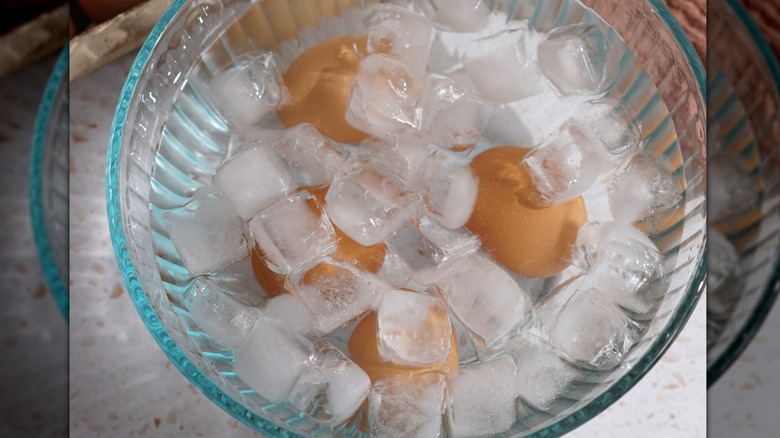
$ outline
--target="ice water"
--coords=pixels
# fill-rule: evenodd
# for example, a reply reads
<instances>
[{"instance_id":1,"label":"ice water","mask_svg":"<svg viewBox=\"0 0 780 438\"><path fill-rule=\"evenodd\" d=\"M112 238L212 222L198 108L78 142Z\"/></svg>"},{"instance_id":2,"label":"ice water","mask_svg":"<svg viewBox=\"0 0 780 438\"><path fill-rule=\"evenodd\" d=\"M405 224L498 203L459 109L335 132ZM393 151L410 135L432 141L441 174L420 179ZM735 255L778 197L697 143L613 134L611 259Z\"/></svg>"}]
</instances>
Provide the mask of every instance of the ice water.
<instances>
[{"instance_id":1,"label":"ice water","mask_svg":"<svg viewBox=\"0 0 780 438\"><path fill-rule=\"evenodd\" d=\"M652 138L674 137L666 107L651 104L645 112L623 98L631 79L623 74L638 62L605 23L538 30L528 18L509 20L487 2L471 0L452 2L419 0L411 8L382 4L322 22L320 40L357 32L366 36L365 53L353 54L360 61L345 93L343 123L367 136L351 143L326 135L317 119L286 127L278 112L267 111L267 103L277 97L280 107L296 100L294 93L270 88L261 111L248 115L217 95L217 109L194 105L227 85L216 67L205 60L195 70L200 74L183 89L177 113L202 123L213 142L192 150L192 178L179 189L180 205L155 204L151 212L165 230L169 219L198 192L224 199L235 226L233 257L209 267L169 266L167 260L182 260L184 244L162 240L156 246L167 269L163 281L175 301L181 284L212 284L216 278L231 278L228 266L250 259L262 292L250 301L226 290L229 301L201 300L194 308L195 325L217 341L221 353L235 359L221 369L225 375L237 375L236 390L287 409L314 427L335 428L344 425L374 436L467 436L502 433L527 420L528 411L556 415L578 379L591 379L624 364L664 295L665 250L675 245L659 241L652 226L684 206L679 150L659 150L647 130L659 129ZM315 41L303 40L254 57L271 70L289 68ZM344 346L366 321L373 321L374 363ZM245 318L216 317L212 301ZM162 156L154 178L166 180L166 157ZM645 80L639 82L652 94L658 92ZM447 362L457 349L455 369ZM291 77L281 86L294 88Z\"/></svg>"}]
</instances>

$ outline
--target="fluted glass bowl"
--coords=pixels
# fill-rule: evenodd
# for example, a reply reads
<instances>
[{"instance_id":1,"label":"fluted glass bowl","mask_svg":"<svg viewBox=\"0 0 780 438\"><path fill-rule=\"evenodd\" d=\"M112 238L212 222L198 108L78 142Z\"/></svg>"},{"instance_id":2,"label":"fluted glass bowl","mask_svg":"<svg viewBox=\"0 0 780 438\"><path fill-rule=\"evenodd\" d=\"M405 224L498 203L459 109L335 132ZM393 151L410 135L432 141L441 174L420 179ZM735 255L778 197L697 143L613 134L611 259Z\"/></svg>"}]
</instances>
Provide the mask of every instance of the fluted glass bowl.
<instances>
[{"instance_id":1,"label":"fluted glass bowl","mask_svg":"<svg viewBox=\"0 0 780 438\"><path fill-rule=\"evenodd\" d=\"M780 240L780 158L778 151L780 136L780 67L770 47L742 4L735 0L718 0L709 3L708 29L718 35L708 47L708 113L710 117L710 142L713 146L710 157L722 154L741 164L751 177L758 193L758 203L721 221L717 225L736 248L741 258L739 276L717 291L710 291L709 303L717 304L719 311L708 316L708 385L714 384L742 353L762 324L778 294L780 283L780 267L778 263ZM734 191L734 187L713 179L709 183L709 192ZM716 257L710 249L710 258Z\"/></svg>"},{"instance_id":2,"label":"fluted glass bowl","mask_svg":"<svg viewBox=\"0 0 780 438\"><path fill-rule=\"evenodd\" d=\"M69 196L68 191L69 173L68 74L68 51L66 46L60 54L46 85L35 123L29 170L29 201L34 238L47 285L63 315L68 319L69 310L68 280L69 276L68 254L69 232Z\"/></svg>"},{"instance_id":3,"label":"fluted glass bowl","mask_svg":"<svg viewBox=\"0 0 780 438\"><path fill-rule=\"evenodd\" d=\"M329 29L355 26L355 15L364 2L355 0L330 1L343 25L306 27L323 19L309 2L263 1L178 1L165 13L141 49L120 96L111 135L107 166L107 204L112 240L124 281L145 324L173 363L208 397L247 426L271 436L286 436L291 432L307 436L360 435L356 429L331 431L317 426L312 419L284 404L270 404L253 392L232 371L232 353L216 347L190 324L187 312L178 305L192 278L168 251L172 249L165 230L157 218L160 212L185 204L229 151L229 130L203 96L203 80L256 47L279 52L283 59L329 35ZM665 220L652 238L666 256L670 267L662 281L668 291L657 303L642 340L626 355L621 366L610 372L590 374L573 385L558 412L534 415L517 422L504 436L556 436L568 432L597 415L624 394L656 363L682 329L703 290L705 213L704 71L689 41L662 1L586 1L587 8L578 2L556 0L498 1L499 8L512 18L527 18L535 28L544 31L567 23L603 19L613 27L612 38L620 36L631 50L624 52L615 94L634 111L643 127L644 149L655 155L665 154L675 165L674 174L683 183L685 202L682 210ZM292 10L307 10L306 17L297 17Z\"/></svg>"}]
</instances>

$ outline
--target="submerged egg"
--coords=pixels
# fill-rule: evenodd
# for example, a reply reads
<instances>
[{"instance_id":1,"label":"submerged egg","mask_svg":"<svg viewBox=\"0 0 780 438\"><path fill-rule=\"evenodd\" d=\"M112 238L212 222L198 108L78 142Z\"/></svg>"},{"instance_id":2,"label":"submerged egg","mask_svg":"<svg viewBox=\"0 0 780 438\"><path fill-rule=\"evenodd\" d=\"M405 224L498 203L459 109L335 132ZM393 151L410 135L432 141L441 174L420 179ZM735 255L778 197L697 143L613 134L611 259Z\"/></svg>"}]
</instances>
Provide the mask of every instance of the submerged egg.
<instances>
[{"instance_id":1,"label":"submerged egg","mask_svg":"<svg viewBox=\"0 0 780 438\"><path fill-rule=\"evenodd\" d=\"M465 227L482 239L484 249L500 263L518 274L528 277L541 278L557 274L570 265L573 246L579 229L586 221L587 216L583 199L579 197L567 202L543 208L533 206L528 200L534 197L536 190L528 174L518 165L530 149L512 146L501 146L484 151L475 157L470 166L479 180L478 196L472 215Z\"/></svg>"},{"instance_id":2,"label":"submerged egg","mask_svg":"<svg viewBox=\"0 0 780 438\"><path fill-rule=\"evenodd\" d=\"M340 142L349 143L356 143L368 138L367 134L356 129L346 122L345 117L352 86L352 81L357 72L360 61L366 54L366 36L342 36L319 43L308 49L295 59L282 76L292 101L276 109L281 122L288 127L307 122L312 124L324 135Z\"/></svg>"},{"instance_id":3,"label":"submerged egg","mask_svg":"<svg viewBox=\"0 0 780 438\"><path fill-rule=\"evenodd\" d=\"M348 342L348 348L353 361L361 367L369 376L373 382L392 377L405 378L417 376L431 372L447 374L458 370L458 344L453 326L449 353L444 361L426 366L416 367L399 365L383 360L380 353L379 346L377 314L373 311L368 313L362 321L357 325Z\"/></svg>"}]
</instances>

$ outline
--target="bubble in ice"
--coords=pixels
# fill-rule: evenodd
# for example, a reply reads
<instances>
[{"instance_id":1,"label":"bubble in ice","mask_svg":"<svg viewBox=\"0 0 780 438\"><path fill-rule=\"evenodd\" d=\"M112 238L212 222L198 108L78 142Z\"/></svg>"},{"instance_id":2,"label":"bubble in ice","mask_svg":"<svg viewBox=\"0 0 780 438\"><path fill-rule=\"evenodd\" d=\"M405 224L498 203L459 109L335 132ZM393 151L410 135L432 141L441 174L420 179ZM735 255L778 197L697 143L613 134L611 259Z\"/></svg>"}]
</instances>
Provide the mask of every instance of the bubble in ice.
<instances>
[{"instance_id":1,"label":"bubble in ice","mask_svg":"<svg viewBox=\"0 0 780 438\"><path fill-rule=\"evenodd\" d=\"M538 47L538 59L539 69L552 85L555 91L562 96L581 95L596 95L605 92L613 83L617 76L617 56L613 47L609 44L607 31L597 24L573 24L554 29L548 33Z\"/></svg>"},{"instance_id":2,"label":"bubble in ice","mask_svg":"<svg viewBox=\"0 0 780 438\"><path fill-rule=\"evenodd\" d=\"M216 193L203 198L193 200L183 207L164 213L163 217L170 237L184 265L192 276L196 276L219 272L249 255L249 251L244 233L245 226L228 201Z\"/></svg>"},{"instance_id":3,"label":"bubble in ice","mask_svg":"<svg viewBox=\"0 0 780 438\"><path fill-rule=\"evenodd\" d=\"M708 191L707 204L708 218L712 220L720 220L747 210L759 203L758 191L750 175L744 168L739 159L725 154L717 154L708 161L708 179L711 183Z\"/></svg>"},{"instance_id":4,"label":"bubble in ice","mask_svg":"<svg viewBox=\"0 0 780 438\"><path fill-rule=\"evenodd\" d=\"M493 103L510 103L540 93L544 86L536 64L537 37L526 21L510 24L503 30L495 34L475 40L468 44L462 61L465 71L482 96Z\"/></svg>"},{"instance_id":5,"label":"bubble in ice","mask_svg":"<svg viewBox=\"0 0 780 438\"><path fill-rule=\"evenodd\" d=\"M314 327L317 332L323 334L330 333L352 321L372 308L384 287L377 279L347 263L343 263L329 258L316 260L300 268L292 273L288 280L295 292L308 308L314 319Z\"/></svg>"},{"instance_id":6,"label":"bubble in ice","mask_svg":"<svg viewBox=\"0 0 780 438\"><path fill-rule=\"evenodd\" d=\"M549 205L563 203L581 195L595 183L600 173L602 165L600 156L597 150L598 146L574 124L567 123L556 133L528 153L520 164L526 171L540 195L540 200L531 200L542 205Z\"/></svg>"},{"instance_id":7,"label":"bubble in ice","mask_svg":"<svg viewBox=\"0 0 780 438\"><path fill-rule=\"evenodd\" d=\"M392 4L383 3L369 7L363 13L362 23L367 35L367 49L370 54L383 53L389 54L403 62L414 72L420 75L424 74L434 34L433 25L424 17L411 11Z\"/></svg>"},{"instance_id":8,"label":"bubble in ice","mask_svg":"<svg viewBox=\"0 0 780 438\"><path fill-rule=\"evenodd\" d=\"M485 128L492 111L492 106L460 85L454 80L445 76L429 75L426 84L425 95L423 99L423 119L422 123L423 137L439 147L457 152L469 151L477 142Z\"/></svg>"},{"instance_id":9,"label":"bubble in ice","mask_svg":"<svg viewBox=\"0 0 780 438\"><path fill-rule=\"evenodd\" d=\"M600 151L605 151L604 157L614 164L619 165L625 157L632 155L639 147L641 142L641 127L634 120L629 109L618 99L612 98L600 98L586 102L580 106L576 115L573 120L580 128L584 132L601 146Z\"/></svg>"},{"instance_id":10,"label":"bubble in ice","mask_svg":"<svg viewBox=\"0 0 780 438\"><path fill-rule=\"evenodd\" d=\"M427 373L420 376L409 378L392 378L380 380L374 383L369 398L369 428L371 436L379 438L414 437L420 438L427 437L442 437L442 412L444 408L444 401L446 385L445 377L438 373Z\"/></svg>"},{"instance_id":11,"label":"bubble in ice","mask_svg":"<svg viewBox=\"0 0 780 438\"><path fill-rule=\"evenodd\" d=\"M263 118L274 110L278 104L286 99L287 94L281 79L281 74L273 54L269 52L258 52L246 55L247 59L239 61L232 67L216 75L210 82L211 97L215 105L226 118L239 128L249 128L259 123Z\"/></svg>"},{"instance_id":12,"label":"bubble in ice","mask_svg":"<svg viewBox=\"0 0 780 438\"><path fill-rule=\"evenodd\" d=\"M654 157L640 151L628 163L616 172L610 180L608 186L608 198L611 211L614 219L619 222L630 223L651 218L671 210L679 205L682 200L682 192L672 172L670 162L663 156Z\"/></svg>"},{"instance_id":13,"label":"bubble in ice","mask_svg":"<svg viewBox=\"0 0 780 438\"><path fill-rule=\"evenodd\" d=\"M200 279L196 279L187 290L183 299L184 307L189 313L193 323L218 343L228 348L234 348L248 335L258 318L259 313L256 308L248 306L235 300L224 291Z\"/></svg>"},{"instance_id":14,"label":"bubble in ice","mask_svg":"<svg viewBox=\"0 0 780 438\"><path fill-rule=\"evenodd\" d=\"M387 290L382 295L377 310L379 350L383 359L400 365L419 366L430 365L444 361L449 353L452 330L448 317L446 304L439 298L422 293L400 290Z\"/></svg>"},{"instance_id":15,"label":"bubble in ice","mask_svg":"<svg viewBox=\"0 0 780 438\"><path fill-rule=\"evenodd\" d=\"M451 270L449 274L437 282L449 306L458 318L470 331L476 335L483 347L488 346L503 336L513 328L529 320L532 312L532 304L529 296L505 270L485 257L475 254L464 258Z\"/></svg>"},{"instance_id":16,"label":"bubble in ice","mask_svg":"<svg viewBox=\"0 0 780 438\"><path fill-rule=\"evenodd\" d=\"M707 261L707 283L708 291L715 291L722 287L730 279L739 277L740 273L740 256L733 244L715 227L708 227L707 234L707 248L708 252Z\"/></svg>"},{"instance_id":17,"label":"bubble in ice","mask_svg":"<svg viewBox=\"0 0 780 438\"><path fill-rule=\"evenodd\" d=\"M483 29L488 25L491 11L490 3L485 0L415 0L415 4L422 10L426 17L432 21L434 26L439 30L457 32L476 32Z\"/></svg>"},{"instance_id":18,"label":"bubble in ice","mask_svg":"<svg viewBox=\"0 0 780 438\"><path fill-rule=\"evenodd\" d=\"M463 230L452 230L442 227L426 218L422 218L417 222L409 222L397 230L387 242L389 252L386 258L395 258L400 265L416 283L424 285L434 283L440 278L446 275L456 262L480 249L480 242L478 238Z\"/></svg>"},{"instance_id":19,"label":"bubble in ice","mask_svg":"<svg viewBox=\"0 0 780 438\"><path fill-rule=\"evenodd\" d=\"M422 110L420 104L423 94L424 77L416 77L410 67L398 60L386 54L375 54L364 58L361 62L354 80L345 117L346 121L355 128L379 137L390 137L419 130L422 122Z\"/></svg>"},{"instance_id":20,"label":"bubble in ice","mask_svg":"<svg viewBox=\"0 0 780 438\"><path fill-rule=\"evenodd\" d=\"M265 305L261 310L263 317L269 321L273 321L278 325L285 326L296 333L302 335L315 334L313 318L309 311L299 298L290 294L284 293L268 300Z\"/></svg>"},{"instance_id":21,"label":"bubble in ice","mask_svg":"<svg viewBox=\"0 0 780 438\"><path fill-rule=\"evenodd\" d=\"M282 161L276 156L268 145L256 143L231 159L218 168L214 177L214 183L217 188L231 203L242 219L249 221L259 212L285 197L296 187L291 175Z\"/></svg>"},{"instance_id":22,"label":"bubble in ice","mask_svg":"<svg viewBox=\"0 0 780 438\"><path fill-rule=\"evenodd\" d=\"M254 240L264 255L266 264L272 271L286 275L296 268L318 257L333 253L336 249L336 234L328 217L315 198L306 191L302 191L284 199L262 211L247 224Z\"/></svg>"},{"instance_id":23,"label":"bubble in ice","mask_svg":"<svg viewBox=\"0 0 780 438\"><path fill-rule=\"evenodd\" d=\"M235 353L234 372L245 384L259 395L272 403L280 403L285 402L298 379L308 367L313 348L311 342L284 328L263 319L259 319L248 336L236 349Z\"/></svg>"},{"instance_id":24,"label":"bubble in ice","mask_svg":"<svg viewBox=\"0 0 780 438\"><path fill-rule=\"evenodd\" d=\"M385 240L411 216L413 209L418 201L418 197L409 192L403 181L396 175L386 169L377 159L371 158L365 159L360 158L349 161L336 175L326 196L326 211L335 225L352 239L364 246L374 245Z\"/></svg>"},{"instance_id":25,"label":"bubble in ice","mask_svg":"<svg viewBox=\"0 0 780 438\"><path fill-rule=\"evenodd\" d=\"M430 217L445 228L456 229L464 226L471 216L475 206L479 187L478 180L468 163L447 153L438 152L426 163L423 173L422 195L425 209Z\"/></svg>"},{"instance_id":26,"label":"bubble in ice","mask_svg":"<svg viewBox=\"0 0 780 438\"><path fill-rule=\"evenodd\" d=\"M515 420L515 387L509 382L514 382L516 370L514 360L507 354L483 362L462 366L458 373L448 377L450 402L448 413L448 429L454 437L469 437L500 433L510 429Z\"/></svg>"},{"instance_id":27,"label":"bubble in ice","mask_svg":"<svg viewBox=\"0 0 780 438\"><path fill-rule=\"evenodd\" d=\"M346 347L334 341L324 339L315 343L313 356L308 367L304 371L295 383L288 397L288 401L297 409L316 419L322 424L329 427L338 426L354 415L368 395L371 388L371 382L367 374L344 354Z\"/></svg>"},{"instance_id":28,"label":"bubble in ice","mask_svg":"<svg viewBox=\"0 0 780 438\"><path fill-rule=\"evenodd\" d=\"M608 298L594 288L584 288L573 294L555 317L552 326L547 328L551 344L569 360L576 363L589 365L600 370L608 370L616 368L633 345L637 342L642 331L641 327L630 319Z\"/></svg>"},{"instance_id":29,"label":"bubble in ice","mask_svg":"<svg viewBox=\"0 0 780 438\"><path fill-rule=\"evenodd\" d=\"M301 186L316 186L328 184L333 178L338 170L344 163L346 159L342 153L336 149L330 141L319 133L313 125L306 123L302 123L284 131L274 146L275 152L288 166L297 184Z\"/></svg>"}]
</instances>

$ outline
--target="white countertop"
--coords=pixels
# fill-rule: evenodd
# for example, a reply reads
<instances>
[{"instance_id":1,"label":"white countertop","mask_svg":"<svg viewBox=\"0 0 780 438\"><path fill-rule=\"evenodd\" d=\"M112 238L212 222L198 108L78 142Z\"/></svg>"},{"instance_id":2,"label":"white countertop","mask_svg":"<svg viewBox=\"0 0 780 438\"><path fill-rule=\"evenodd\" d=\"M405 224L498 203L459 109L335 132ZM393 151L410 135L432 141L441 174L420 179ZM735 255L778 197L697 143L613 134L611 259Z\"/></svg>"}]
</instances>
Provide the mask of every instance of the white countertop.
<instances>
[{"instance_id":1,"label":"white countertop","mask_svg":"<svg viewBox=\"0 0 780 438\"><path fill-rule=\"evenodd\" d=\"M135 54L130 54L71 85L71 322L70 403L71 437L178 436L184 433L196 436L244 437L258 436L212 403L188 382L168 360L147 331L124 288L110 242L105 208L104 179L106 151L113 114L120 90ZM706 383L705 360L706 312L703 298L688 324L663 358L629 393L600 415L571 433L571 437L614 436L687 438L706 436Z\"/></svg>"},{"instance_id":2,"label":"white countertop","mask_svg":"<svg viewBox=\"0 0 780 438\"><path fill-rule=\"evenodd\" d=\"M0 286L2 301L0 308L0 343L3 355L0 367L0 436L67 436L68 406L68 327L52 296L48 291L34 242L29 209L27 176L34 124L44 88L57 55L46 58L10 76L0 79L0 173Z\"/></svg>"}]
</instances>

